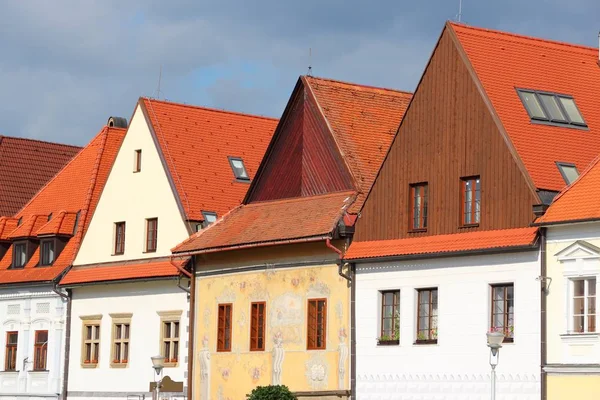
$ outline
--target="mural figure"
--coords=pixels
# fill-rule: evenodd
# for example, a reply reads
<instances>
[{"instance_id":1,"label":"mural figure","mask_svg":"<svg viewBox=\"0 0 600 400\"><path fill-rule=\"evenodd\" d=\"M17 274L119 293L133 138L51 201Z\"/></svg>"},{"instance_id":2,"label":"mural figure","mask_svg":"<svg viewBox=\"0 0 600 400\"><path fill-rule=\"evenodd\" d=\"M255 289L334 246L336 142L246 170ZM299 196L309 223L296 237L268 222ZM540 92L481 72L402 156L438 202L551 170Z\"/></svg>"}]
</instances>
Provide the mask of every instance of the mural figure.
<instances>
[{"instance_id":1,"label":"mural figure","mask_svg":"<svg viewBox=\"0 0 600 400\"><path fill-rule=\"evenodd\" d=\"M201 366L200 370L201 390L201 399L210 399L210 352L208 348L208 339L205 335L202 342L204 346L200 352L200 362Z\"/></svg>"},{"instance_id":2,"label":"mural figure","mask_svg":"<svg viewBox=\"0 0 600 400\"><path fill-rule=\"evenodd\" d=\"M282 343L283 342L281 332L276 333L274 336L273 358L272 381L272 385L281 385L282 366L285 354Z\"/></svg>"},{"instance_id":3,"label":"mural figure","mask_svg":"<svg viewBox=\"0 0 600 400\"><path fill-rule=\"evenodd\" d=\"M338 377L338 389L343 390L345 385L346 362L348 355L348 348L345 342L347 337L346 333L345 328L341 328L339 333L339 337L340 343L338 347L339 354Z\"/></svg>"}]
</instances>

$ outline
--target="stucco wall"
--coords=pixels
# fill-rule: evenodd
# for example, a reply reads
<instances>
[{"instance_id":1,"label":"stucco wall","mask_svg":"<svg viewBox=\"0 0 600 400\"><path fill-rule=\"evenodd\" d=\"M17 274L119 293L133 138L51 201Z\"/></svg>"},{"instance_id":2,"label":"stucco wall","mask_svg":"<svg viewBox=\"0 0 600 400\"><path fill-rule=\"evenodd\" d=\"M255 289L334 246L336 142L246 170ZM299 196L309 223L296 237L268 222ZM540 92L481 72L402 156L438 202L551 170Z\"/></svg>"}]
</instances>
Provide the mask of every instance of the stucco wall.
<instances>
[{"instance_id":1,"label":"stucco wall","mask_svg":"<svg viewBox=\"0 0 600 400\"><path fill-rule=\"evenodd\" d=\"M515 296L514 343L505 343L500 353L497 391L499 400L512 398L539 399L540 327L540 294L538 277L540 264L537 250L524 253L446 258L366 264L358 264L356 277L357 393L360 400L385 398L394 399L489 399L489 350L486 344L486 334L490 326L491 299L490 284L513 282ZM416 345L416 288L438 287L438 343L433 345ZM400 344L393 346L377 346L380 312L379 291L400 289Z\"/></svg>"},{"instance_id":2,"label":"stucco wall","mask_svg":"<svg viewBox=\"0 0 600 400\"><path fill-rule=\"evenodd\" d=\"M147 394L149 383L153 378L153 371L150 357L160 353L160 317L157 312L181 310L179 363L177 367L164 369L164 374L179 382L183 381L187 367L187 315L188 305L187 294L176 286L177 280L162 281L132 284L102 285L74 289L73 293L71 343L69 377L69 398L125 398L129 395ZM110 368L112 322L109 313L132 313L130 332L129 362L127 368ZM82 340L82 322L81 316L101 314L101 338L99 362L97 368L83 368L81 362Z\"/></svg>"},{"instance_id":3,"label":"stucco wall","mask_svg":"<svg viewBox=\"0 0 600 400\"><path fill-rule=\"evenodd\" d=\"M349 389L349 357L342 355L342 378L340 383L340 345L342 354L348 354L349 290L346 280L338 275L337 264L295 268L270 268L242 273L197 278L198 297L196 327L196 354L200 357L195 366L195 386L196 398L204 399L203 390L208 390L210 394L207 398L227 400L242 399L256 386L268 385L273 382L273 362L275 351L275 337L280 336L282 340L281 350L283 357L281 368L281 383L287 385L293 391L327 390ZM306 324L307 302L311 298L327 298L326 350L306 350ZM255 301L266 301L266 342L265 351L249 351L249 320L250 304ZM232 352L216 352L217 317L218 303L233 303ZM206 354L210 356L208 367L204 365ZM210 387L204 386L210 381Z\"/></svg>"},{"instance_id":4,"label":"stucco wall","mask_svg":"<svg viewBox=\"0 0 600 400\"><path fill-rule=\"evenodd\" d=\"M0 372L0 397L9 398L13 395L22 399L30 398L27 394L34 398L38 395L44 395L56 398L62 387L62 375L65 335L65 324L66 302L58 296L48 286L35 288L13 288L0 290L0 358L4 371L6 332L13 331L18 331L17 360L17 372ZM48 334L46 371L33 371L35 330L47 330Z\"/></svg>"},{"instance_id":5,"label":"stucco wall","mask_svg":"<svg viewBox=\"0 0 600 400\"><path fill-rule=\"evenodd\" d=\"M589 400L596 400L600 398L600 374L592 374L590 375L552 375L548 376L548 400L562 400L566 399Z\"/></svg>"},{"instance_id":6,"label":"stucco wall","mask_svg":"<svg viewBox=\"0 0 600 400\"><path fill-rule=\"evenodd\" d=\"M104 189L74 264L77 265L154 257L170 255L170 249L188 237L188 232L183 220L156 147L142 112L138 106L135 112ZM145 253L146 218L158 218L157 252ZM126 221L125 250L124 255L114 255L114 222ZM141 172L133 172L134 164L134 154L136 149L142 149Z\"/></svg>"}]
</instances>

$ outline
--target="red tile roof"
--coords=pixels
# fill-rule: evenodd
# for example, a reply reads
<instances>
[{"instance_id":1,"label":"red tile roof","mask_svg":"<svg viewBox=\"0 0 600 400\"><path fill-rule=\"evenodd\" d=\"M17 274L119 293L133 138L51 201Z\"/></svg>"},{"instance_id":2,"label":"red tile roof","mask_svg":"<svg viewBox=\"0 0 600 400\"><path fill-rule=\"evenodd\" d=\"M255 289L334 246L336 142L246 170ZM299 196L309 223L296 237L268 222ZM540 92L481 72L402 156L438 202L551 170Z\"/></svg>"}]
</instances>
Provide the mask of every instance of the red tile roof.
<instances>
[{"instance_id":1,"label":"red tile roof","mask_svg":"<svg viewBox=\"0 0 600 400\"><path fill-rule=\"evenodd\" d=\"M248 183L236 181L229 163L228 156L239 157L243 159L248 175L253 178L277 124L277 119L174 103L146 98L139 100L146 109L162 151L188 219L203 221L202 210L216 212L219 217L241 203L249 187Z\"/></svg>"},{"instance_id":2,"label":"red tile roof","mask_svg":"<svg viewBox=\"0 0 600 400\"><path fill-rule=\"evenodd\" d=\"M552 224L573 221L595 220L600 218L600 156L589 167L589 168L580 175L578 179L556 196L545 214L536 221L536 224Z\"/></svg>"},{"instance_id":3,"label":"red tile roof","mask_svg":"<svg viewBox=\"0 0 600 400\"><path fill-rule=\"evenodd\" d=\"M49 221L43 226L36 231L38 237L45 235L53 235L72 236L74 231L76 227L77 219L77 212L60 211L60 212L52 216L51 220Z\"/></svg>"},{"instance_id":4,"label":"red tile roof","mask_svg":"<svg viewBox=\"0 0 600 400\"><path fill-rule=\"evenodd\" d=\"M324 195L253 203L237 207L213 224L197 233L173 249L173 253L198 252L210 252L243 247L255 247L299 241L323 239L331 234L345 209L353 200L353 192L343 192Z\"/></svg>"},{"instance_id":5,"label":"red tile roof","mask_svg":"<svg viewBox=\"0 0 600 400\"><path fill-rule=\"evenodd\" d=\"M13 216L70 160L80 151L80 147L40 141L30 139L0 136L0 216Z\"/></svg>"},{"instance_id":6,"label":"red tile roof","mask_svg":"<svg viewBox=\"0 0 600 400\"><path fill-rule=\"evenodd\" d=\"M482 231L454 234L429 236L401 239L359 242L355 241L350 246L344 257L347 260L354 260L381 257L408 256L442 253L450 253L511 248L533 246L537 237L537 228L518 228L504 230Z\"/></svg>"},{"instance_id":7,"label":"red tile roof","mask_svg":"<svg viewBox=\"0 0 600 400\"><path fill-rule=\"evenodd\" d=\"M54 279L72 263L95 208L125 133L124 129L105 127L93 140L35 195L15 217L22 220L22 225L6 236L29 236L52 232L66 233L69 227L74 227L73 211L70 216L63 215L62 210L76 210L80 213L75 236L70 239L51 267L39 267L39 246L23 269L10 269L12 261L12 245L0 261L0 284L48 281ZM52 220L47 220L50 213L54 214ZM14 226L13 220L4 220ZM0 218L0 228L4 222ZM61 219L59 225L57 221L53 219Z\"/></svg>"},{"instance_id":8,"label":"red tile roof","mask_svg":"<svg viewBox=\"0 0 600 400\"><path fill-rule=\"evenodd\" d=\"M94 282L117 281L141 279L171 277L178 276L180 272L174 264L176 264L182 267L188 262L188 259L173 261L169 259L150 259L148 260L135 260L114 265L105 265L83 266L73 267L61 280L60 285L66 286L90 283Z\"/></svg>"},{"instance_id":9,"label":"red tile roof","mask_svg":"<svg viewBox=\"0 0 600 400\"><path fill-rule=\"evenodd\" d=\"M6 217L2 216L4 217L0 217L0 241L9 241L10 239L9 235L18 227L18 218Z\"/></svg>"},{"instance_id":10,"label":"red tile roof","mask_svg":"<svg viewBox=\"0 0 600 400\"><path fill-rule=\"evenodd\" d=\"M359 194L356 201L348 212L355 213L359 211L371 187L385 157L412 96L412 93L390 89L380 88L322 78L306 76L305 78L315 96L335 138L336 142L356 181Z\"/></svg>"},{"instance_id":11,"label":"red tile roof","mask_svg":"<svg viewBox=\"0 0 600 400\"><path fill-rule=\"evenodd\" d=\"M449 23L465 51L509 137L537 188L559 192L566 184L554 162L574 163L580 171L584 170L596 156L600 147L600 110L597 99L600 92L600 68L598 64L598 49L540 39L491 30L476 28L454 23ZM572 95L590 130L533 124L517 93L516 87Z\"/></svg>"}]
</instances>

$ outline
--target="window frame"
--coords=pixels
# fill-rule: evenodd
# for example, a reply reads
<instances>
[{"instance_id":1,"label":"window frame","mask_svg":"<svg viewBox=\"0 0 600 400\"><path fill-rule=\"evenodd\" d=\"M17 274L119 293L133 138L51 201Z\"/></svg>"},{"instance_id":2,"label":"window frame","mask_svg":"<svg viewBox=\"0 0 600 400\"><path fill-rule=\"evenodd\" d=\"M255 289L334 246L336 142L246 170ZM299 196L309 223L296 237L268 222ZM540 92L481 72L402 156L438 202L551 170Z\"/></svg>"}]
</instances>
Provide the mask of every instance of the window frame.
<instances>
[{"instance_id":1,"label":"window frame","mask_svg":"<svg viewBox=\"0 0 600 400\"><path fill-rule=\"evenodd\" d=\"M429 213L428 205L429 199L429 195L428 182L421 182L417 183L409 184L409 232L426 232L428 227ZM422 198L419 209L419 223L418 227L414 227L415 215L415 196L417 189L423 189L421 194Z\"/></svg>"},{"instance_id":2,"label":"window frame","mask_svg":"<svg viewBox=\"0 0 600 400\"><path fill-rule=\"evenodd\" d=\"M182 325L181 320L182 310L172 310L170 311L158 311L157 313L160 317L159 354L165 357L164 366L167 368L178 367L181 354L181 332ZM165 332L167 323L169 326L170 332L174 332L176 327L177 337L172 333L170 337L166 337ZM170 357L167 360L167 354L165 350L165 345L169 345L169 355L175 354L177 357Z\"/></svg>"},{"instance_id":3,"label":"window frame","mask_svg":"<svg viewBox=\"0 0 600 400\"><path fill-rule=\"evenodd\" d=\"M112 320L111 327L111 357L110 368L125 368L128 364L131 351L131 325L132 313L120 313L118 314L109 314ZM117 337L117 329L121 328L120 337ZM125 353L126 357L122 357ZM117 345L119 349L117 352Z\"/></svg>"},{"instance_id":4,"label":"window frame","mask_svg":"<svg viewBox=\"0 0 600 400\"><path fill-rule=\"evenodd\" d=\"M28 249L29 245L28 241L24 240L20 240L22 241L15 241L13 244L12 260L11 269L23 269L27 264L29 260L28 259ZM19 246L23 246L24 249L23 254L23 263L20 265L16 265L16 263L17 247L21 247Z\"/></svg>"},{"instance_id":5,"label":"window frame","mask_svg":"<svg viewBox=\"0 0 600 400\"><path fill-rule=\"evenodd\" d=\"M512 313L512 319L513 323L511 328L509 323L511 313L509 312L507 291L509 287L512 288L512 296L513 310L515 306L515 288L513 282L506 282L502 283L496 283L490 284L490 305L489 332L498 331L498 327L494 326L494 316L500 314L494 313L494 307L495 303L494 296L494 289L503 288L503 310L502 316L504 328L503 332L504 336L504 343L514 343L514 338L515 312Z\"/></svg>"},{"instance_id":6,"label":"window frame","mask_svg":"<svg viewBox=\"0 0 600 400\"><path fill-rule=\"evenodd\" d=\"M598 281L597 276L583 276L579 277L573 277L569 278L569 302L568 315L568 334L576 335L589 334L598 334L599 332L597 325L598 315ZM576 281L584 281L584 295L579 297L583 297L584 301L584 314L574 314L575 289L574 286ZM583 331L575 331L574 321L575 315L582 315L584 319L584 326ZM596 291L593 296L589 296L589 285L588 281L592 280L595 280ZM595 330L590 332L589 328L589 318L592 314L594 316ZM594 314L588 313L590 297L593 297L593 301L595 302L594 309Z\"/></svg>"},{"instance_id":7,"label":"window frame","mask_svg":"<svg viewBox=\"0 0 600 400\"><path fill-rule=\"evenodd\" d=\"M233 303L218 303L217 324L217 352L231 352L232 342L231 344L233 325ZM229 320L229 330L227 330L227 323ZM223 311L223 319L221 316ZM222 320L223 326L221 323Z\"/></svg>"},{"instance_id":8,"label":"window frame","mask_svg":"<svg viewBox=\"0 0 600 400\"><path fill-rule=\"evenodd\" d=\"M312 298L307 300L307 325L306 323L307 331L307 350L326 350L327 346L327 309L328 303L327 298ZM322 331L321 346L318 345L319 339L318 329L319 323L319 303L323 301L323 310L320 314L322 319L321 321ZM314 317L315 321L311 323L310 311L311 303L315 303L316 307ZM311 341L311 332L315 336ZM311 342L315 344L311 346ZM313 328L311 330L311 324Z\"/></svg>"},{"instance_id":9,"label":"window frame","mask_svg":"<svg viewBox=\"0 0 600 400\"><path fill-rule=\"evenodd\" d=\"M89 316L81 316L82 324L81 347L81 366L84 368L96 368L100 362L101 346L101 342L102 338L101 333L101 323L102 315L93 315ZM87 327L91 327L91 338L87 338L86 331L87 333ZM90 357L88 361L87 357L86 349L89 344L90 348ZM94 348L97 351L94 353Z\"/></svg>"},{"instance_id":10,"label":"window frame","mask_svg":"<svg viewBox=\"0 0 600 400\"><path fill-rule=\"evenodd\" d=\"M229 156L228 155L228 160L233 173L235 179L240 182L244 182L246 183L251 181L250 176L243 160L241 157ZM240 161L242 164L246 177L239 177L236 171L236 168L233 163L235 161Z\"/></svg>"},{"instance_id":11,"label":"window frame","mask_svg":"<svg viewBox=\"0 0 600 400\"><path fill-rule=\"evenodd\" d=\"M438 330L439 308L439 287L427 287L425 288L420 288L416 289L417 293L416 310L416 339L414 344L418 345L425 344L438 344ZM425 292L429 292L429 296L428 303L429 307L428 314L428 333L427 338L419 338L419 335L422 330L421 327L420 318L421 294ZM434 328L432 327L433 315L433 291L436 291L436 323ZM435 334L433 332L435 328Z\"/></svg>"},{"instance_id":12,"label":"window frame","mask_svg":"<svg viewBox=\"0 0 600 400\"><path fill-rule=\"evenodd\" d=\"M481 179L479 175L460 177L460 223L459 227L463 228L478 227L481 222ZM469 182L473 182L473 188L471 191L472 200L471 201L471 210L469 214L471 218L471 222L467 223L466 220L467 213L466 212L466 201L467 185ZM477 180L479 180L479 190L477 190ZM479 213L477 213L477 204L479 204Z\"/></svg>"},{"instance_id":13,"label":"window frame","mask_svg":"<svg viewBox=\"0 0 600 400\"><path fill-rule=\"evenodd\" d=\"M218 217L217 213L212 211L206 211L202 210L201 213L204 219L201 225L203 229L209 226L217 221ZM214 222L208 222L207 218L214 216L215 220Z\"/></svg>"},{"instance_id":14,"label":"window frame","mask_svg":"<svg viewBox=\"0 0 600 400\"><path fill-rule=\"evenodd\" d=\"M125 221L114 222L114 238L113 255L123 255L125 251L126 224ZM119 237L119 230L122 225L122 233Z\"/></svg>"},{"instance_id":15,"label":"window frame","mask_svg":"<svg viewBox=\"0 0 600 400\"><path fill-rule=\"evenodd\" d=\"M557 161L555 163L566 185L570 185L573 183L579 178L580 174L575 164L573 163L561 162ZM569 183L568 178L563 168L574 168L577 173L577 177L574 181L570 182Z\"/></svg>"},{"instance_id":16,"label":"window frame","mask_svg":"<svg viewBox=\"0 0 600 400\"><path fill-rule=\"evenodd\" d=\"M142 160L142 149L138 149L134 150L134 167L133 171L134 173L138 173L142 171L141 170L142 164L141 166Z\"/></svg>"},{"instance_id":17,"label":"window frame","mask_svg":"<svg viewBox=\"0 0 600 400\"><path fill-rule=\"evenodd\" d=\"M151 218L146 218L146 228L145 249L145 253L153 253L157 251L158 226L158 217ZM154 229L150 229L152 224L154 224ZM151 238L151 231L154 234Z\"/></svg>"},{"instance_id":18,"label":"window frame","mask_svg":"<svg viewBox=\"0 0 600 400\"><path fill-rule=\"evenodd\" d=\"M379 320L380 325L378 343L380 345L388 345L399 344L400 334L400 305L401 299L400 297L401 293L400 289L393 289L389 290L382 290L378 292L381 300L381 306ZM385 307L391 306L385 303L386 294L392 294L392 317L385 317ZM390 335L385 334L385 319L391 319L392 325L392 330ZM383 338L387 337L387 339Z\"/></svg>"},{"instance_id":19,"label":"window frame","mask_svg":"<svg viewBox=\"0 0 600 400\"><path fill-rule=\"evenodd\" d=\"M5 347L5 359L4 372L18 372L17 367L17 357L19 337L19 331L7 331L5 336L6 340ZM9 339L11 335L16 335L16 343L10 343ZM10 354L10 359L8 358Z\"/></svg>"},{"instance_id":20,"label":"window frame","mask_svg":"<svg viewBox=\"0 0 600 400\"><path fill-rule=\"evenodd\" d=\"M250 303L250 332L249 351L265 351L266 333L266 301L259 301ZM258 343L262 338L262 346ZM262 311L259 309L262 305ZM256 313L255 310L255 305L256 307Z\"/></svg>"},{"instance_id":21,"label":"window frame","mask_svg":"<svg viewBox=\"0 0 600 400\"><path fill-rule=\"evenodd\" d=\"M559 93L537 90L522 88L516 88L517 93L532 123L564 127L568 127L578 129L588 130L588 126L579 108L572 95L563 94ZM565 119L564 120L552 119L548 110L541 98L542 95L553 96L555 102L558 107L560 112ZM532 116L531 111L523 97L522 93L528 93L534 95L541 109L545 116L544 118ZM572 120L562 103L561 99L569 99L573 101L573 104L583 122L582 123Z\"/></svg>"},{"instance_id":22,"label":"window frame","mask_svg":"<svg viewBox=\"0 0 600 400\"><path fill-rule=\"evenodd\" d=\"M49 330L36 330L34 336L34 360L33 371L47 371L47 354L49 338ZM39 341L38 336L44 331L46 335L46 341L43 343Z\"/></svg>"},{"instance_id":23,"label":"window frame","mask_svg":"<svg viewBox=\"0 0 600 400\"><path fill-rule=\"evenodd\" d=\"M56 239L42 239L39 246L40 248L40 253L39 266L50 266L54 263L56 259L56 255L57 247ZM46 251L45 245L50 244L52 247L52 258L49 262L46 258Z\"/></svg>"}]
</instances>

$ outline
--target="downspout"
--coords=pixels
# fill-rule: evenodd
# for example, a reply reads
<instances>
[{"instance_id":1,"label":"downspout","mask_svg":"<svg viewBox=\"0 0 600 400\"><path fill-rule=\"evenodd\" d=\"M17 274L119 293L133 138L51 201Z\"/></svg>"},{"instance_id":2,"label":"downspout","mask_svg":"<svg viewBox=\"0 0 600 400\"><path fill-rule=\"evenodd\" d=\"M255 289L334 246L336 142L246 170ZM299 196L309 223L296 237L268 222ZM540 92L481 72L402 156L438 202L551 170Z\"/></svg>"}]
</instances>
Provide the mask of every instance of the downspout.
<instances>
[{"instance_id":1,"label":"downspout","mask_svg":"<svg viewBox=\"0 0 600 400\"><path fill-rule=\"evenodd\" d=\"M547 288L546 290L547 281L546 277L547 273L546 252L546 228L542 227L540 230L540 258L541 256L540 264L541 268L540 272L541 276L540 282L541 286L540 291L541 296L540 305L540 313L541 335L540 341L541 345L540 347L541 355L540 363L541 373L540 377L541 381L541 400L547 400L547 378L545 368L547 360L547 320L546 316L547 304Z\"/></svg>"},{"instance_id":2,"label":"downspout","mask_svg":"<svg viewBox=\"0 0 600 400\"><path fill-rule=\"evenodd\" d=\"M187 383L187 399L189 400L193 399L194 365L195 362L194 355L195 309L195 284L196 256L191 256L191 274L189 292L189 321L188 332L189 330L188 339L188 360Z\"/></svg>"},{"instance_id":3,"label":"downspout","mask_svg":"<svg viewBox=\"0 0 600 400\"><path fill-rule=\"evenodd\" d=\"M61 291L57 288L57 284L56 280L52 280L52 291L66 301L67 307L66 311L65 330L65 347L64 354L63 377L61 395L60 399L65 400L67 399L68 383L69 368L70 352L70 344L71 322L71 293L68 289L66 294Z\"/></svg>"},{"instance_id":4,"label":"downspout","mask_svg":"<svg viewBox=\"0 0 600 400\"><path fill-rule=\"evenodd\" d=\"M334 251L339 255L340 259L338 263L338 274L349 282L351 282L352 278L348 275L343 272L343 267L344 263L341 260L343 255L342 251L337 248L331 244L331 242L330 238L326 238L326 246Z\"/></svg>"}]
</instances>

